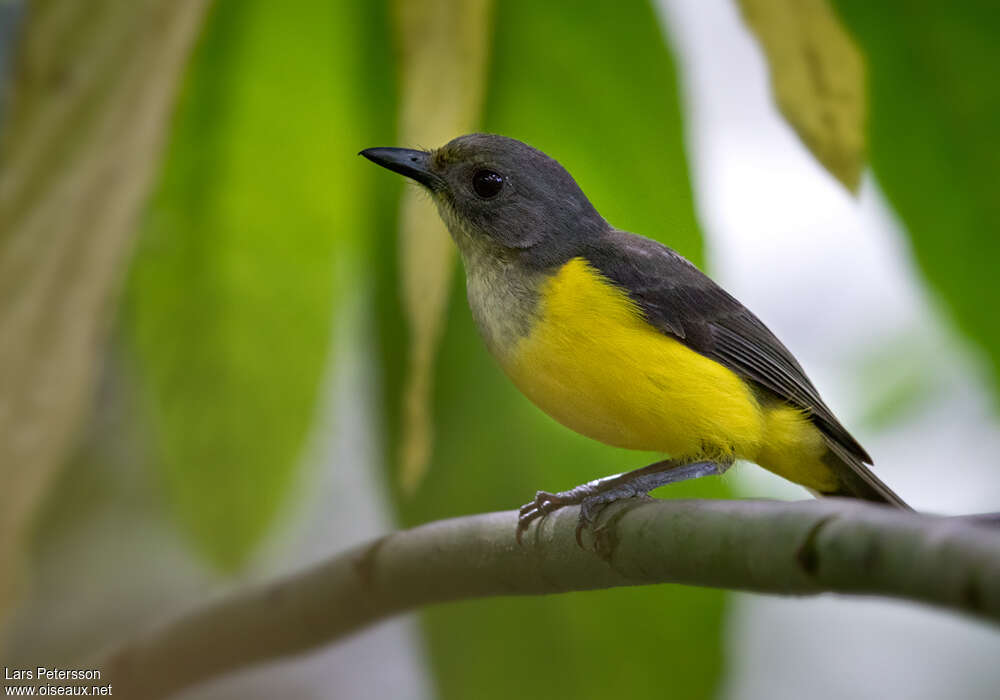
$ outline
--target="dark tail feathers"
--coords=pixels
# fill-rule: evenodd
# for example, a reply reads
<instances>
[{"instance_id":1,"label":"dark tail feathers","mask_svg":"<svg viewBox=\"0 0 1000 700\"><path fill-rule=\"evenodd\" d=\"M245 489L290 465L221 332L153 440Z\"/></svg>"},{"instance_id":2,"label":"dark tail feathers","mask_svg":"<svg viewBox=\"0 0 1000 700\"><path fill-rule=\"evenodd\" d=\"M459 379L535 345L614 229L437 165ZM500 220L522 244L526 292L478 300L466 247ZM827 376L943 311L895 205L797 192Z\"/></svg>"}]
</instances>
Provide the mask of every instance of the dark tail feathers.
<instances>
[{"instance_id":1,"label":"dark tail feathers","mask_svg":"<svg viewBox=\"0 0 1000 700\"><path fill-rule=\"evenodd\" d=\"M833 440L828 438L827 442L829 449L825 461L836 474L841 486L835 491L821 493L822 496L845 496L873 502L887 504L901 509L912 510L905 502L886 485L857 457Z\"/></svg>"}]
</instances>

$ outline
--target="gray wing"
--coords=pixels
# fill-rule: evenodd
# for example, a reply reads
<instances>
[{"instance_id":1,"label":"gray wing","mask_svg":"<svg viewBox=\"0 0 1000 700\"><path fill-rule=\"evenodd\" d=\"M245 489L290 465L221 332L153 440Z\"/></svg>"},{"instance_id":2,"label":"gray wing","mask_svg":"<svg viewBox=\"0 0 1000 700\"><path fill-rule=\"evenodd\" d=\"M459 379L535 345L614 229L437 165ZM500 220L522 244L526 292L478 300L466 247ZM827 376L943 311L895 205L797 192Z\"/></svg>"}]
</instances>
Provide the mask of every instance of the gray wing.
<instances>
[{"instance_id":1,"label":"gray wing","mask_svg":"<svg viewBox=\"0 0 1000 700\"><path fill-rule=\"evenodd\" d=\"M650 323L695 351L722 364L742 377L806 412L821 431L843 452L864 463L872 463L870 456L837 420L792 354L754 314L675 251L652 240L614 229L584 252L584 257L601 273L629 294L642 310Z\"/></svg>"}]
</instances>

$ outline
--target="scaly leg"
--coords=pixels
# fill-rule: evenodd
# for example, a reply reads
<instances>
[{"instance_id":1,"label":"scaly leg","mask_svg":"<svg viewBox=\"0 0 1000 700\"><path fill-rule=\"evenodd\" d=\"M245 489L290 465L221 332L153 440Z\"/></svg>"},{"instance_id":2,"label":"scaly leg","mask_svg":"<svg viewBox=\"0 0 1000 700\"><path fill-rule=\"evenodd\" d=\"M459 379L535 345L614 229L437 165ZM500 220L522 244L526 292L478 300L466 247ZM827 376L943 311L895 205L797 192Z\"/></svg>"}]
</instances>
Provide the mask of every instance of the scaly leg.
<instances>
[{"instance_id":1,"label":"scaly leg","mask_svg":"<svg viewBox=\"0 0 1000 700\"><path fill-rule=\"evenodd\" d=\"M534 500L521 507L517 532L517 542L521 542L522 534L534 520L567 505L580 505L579 521L576 532L577 543L582 546L581 533L585 527L591 527L603 507L616 500L644 495L661 486L710 475L722 474L732 465L732 461L702 461L690 463L679 460L668 459L628 472L591 481L566 491L555 493L538 490Z\"/></svg>"}]
</instances>

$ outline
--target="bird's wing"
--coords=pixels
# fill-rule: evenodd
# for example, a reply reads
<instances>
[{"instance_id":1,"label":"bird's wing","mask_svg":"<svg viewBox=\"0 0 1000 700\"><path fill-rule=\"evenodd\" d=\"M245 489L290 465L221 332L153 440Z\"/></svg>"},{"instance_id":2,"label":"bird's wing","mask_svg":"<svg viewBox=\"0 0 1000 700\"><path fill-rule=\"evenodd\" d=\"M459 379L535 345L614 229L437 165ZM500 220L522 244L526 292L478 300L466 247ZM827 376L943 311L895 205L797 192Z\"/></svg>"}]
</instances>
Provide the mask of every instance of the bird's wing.
<instances>
[{"instance_id":1,"label":"bird's wing","mask_svg":"<svg viewBox=\"0 0 1000 700\"><path fill-rule=\"evenodd\" d=\"M870 456L837 420L792 354L756 316L687 260L669 248L649 239L620 231L613 231L587 249L584 256L597 270L628 294L643 312L648 322L693 350L722 364L740 376L806 412L821 431L843 451L864 463L872 463Z\"/></svg>"}]
</instances>

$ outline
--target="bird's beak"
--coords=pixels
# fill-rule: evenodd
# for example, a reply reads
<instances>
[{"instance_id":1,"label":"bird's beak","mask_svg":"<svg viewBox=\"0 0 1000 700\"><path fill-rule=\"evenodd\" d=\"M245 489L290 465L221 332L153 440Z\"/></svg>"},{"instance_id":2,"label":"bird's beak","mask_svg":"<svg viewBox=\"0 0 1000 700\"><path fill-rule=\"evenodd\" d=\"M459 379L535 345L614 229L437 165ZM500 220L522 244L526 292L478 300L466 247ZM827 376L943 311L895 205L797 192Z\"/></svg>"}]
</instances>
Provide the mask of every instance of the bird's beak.
<instances>
[{"instance_id":1,"label":"bird's beak","mask_svg":"<svg viewBox=\"0 0 1000 700\"><path fill-rule=\"evenodd\" d=\"M379 165L390 170L411 178L432 190L440 189L444 184L444 180L430 169L430 155L427 151L387 147L363 149L359 154Z\"/></svg>"}]
</instances>

